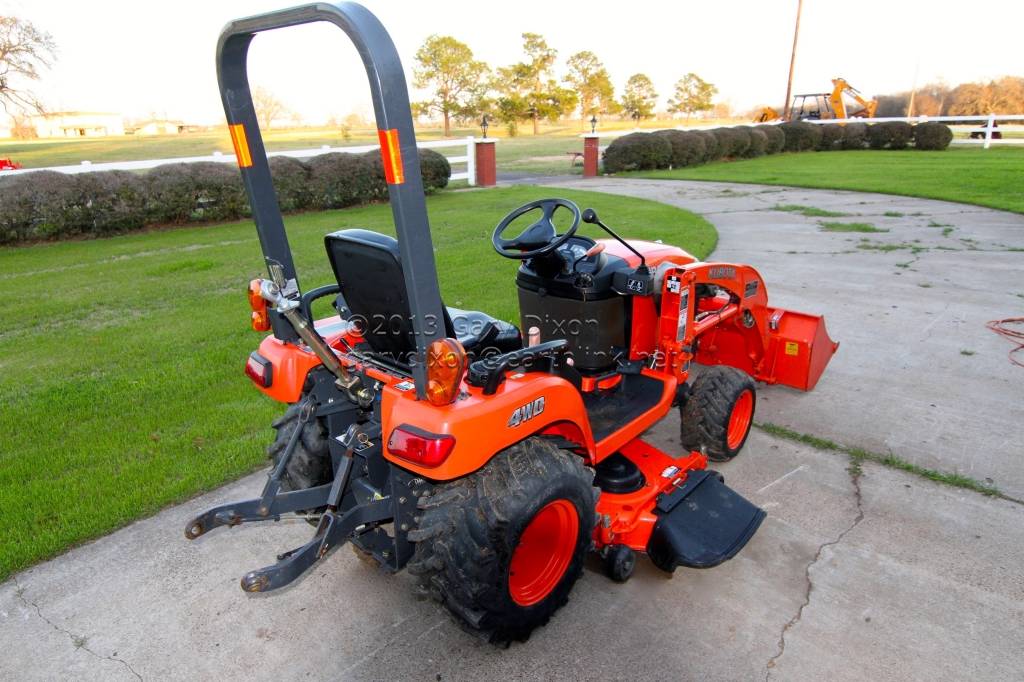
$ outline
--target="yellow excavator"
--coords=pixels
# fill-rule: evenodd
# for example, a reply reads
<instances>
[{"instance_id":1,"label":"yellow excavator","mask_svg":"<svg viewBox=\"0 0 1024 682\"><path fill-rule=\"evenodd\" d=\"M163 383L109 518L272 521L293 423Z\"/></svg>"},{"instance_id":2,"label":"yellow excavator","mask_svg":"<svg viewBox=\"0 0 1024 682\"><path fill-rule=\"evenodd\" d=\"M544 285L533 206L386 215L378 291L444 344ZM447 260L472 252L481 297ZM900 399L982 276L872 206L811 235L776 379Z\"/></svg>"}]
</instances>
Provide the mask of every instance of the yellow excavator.
<instances>
[{"instance_id":1,"label":"yellow excavator","mask_svg":"<svg viewBox=\"0 0 1024 682\"><path fill-rule=\"evenodd\" d=\"M826 119L873 118L878 106L878 99L867 100L843 78L832 78L833 89L831 93L794 94L788 120ZM773 108L765 106L755 119L755 122L767 122L783 119L783 115ZM843 97L844 93L849 95L861 108L852 112L848 109Z\"/></svg>"}]
</instances>

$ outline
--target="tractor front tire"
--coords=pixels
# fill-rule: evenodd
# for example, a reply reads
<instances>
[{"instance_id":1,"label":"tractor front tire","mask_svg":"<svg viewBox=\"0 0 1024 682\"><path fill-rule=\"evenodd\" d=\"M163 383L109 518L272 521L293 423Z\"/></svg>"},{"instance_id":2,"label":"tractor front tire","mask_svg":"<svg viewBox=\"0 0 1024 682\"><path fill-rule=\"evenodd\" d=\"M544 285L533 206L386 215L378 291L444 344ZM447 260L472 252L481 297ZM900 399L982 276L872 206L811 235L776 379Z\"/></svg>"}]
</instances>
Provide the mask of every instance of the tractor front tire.
<instances>
[{"instance_id":1,"label":"tractor front tire","mask_svg":"<svg viewBox=\"0 0 1024 682\"><path fill-rule=\"evenodd\" d=\"M569 593L581 574L585 557L591 547L598 489L593 487L593 473L579 457L539 437L531 437L497 454L486 466L470 476L437 486L418 501L420 521L407 537L417 545L408 570L418 577L422 592L445 606L465 629L496 644L527 640L532 630L547 623L551 616L568 601Z\"/></svg>"},{"instance_id":2,"label":"tractor front tire","mask_svg":"<svg viewBox=\"0 0 1024 682\"><path fill-rule=\"evenodd\" d=\"M284 471L281 482L281 490L286 491L305 489L329 483L333 478L331 461L328 446L326 427L321 420L313 416L301 426L301 430L296 447ZM304 399L288 406L284 414L271 424L276 431L275 441L266 450L275 468L283 454L289 441L296 428L299 428L302 406L306 403Z\"/></svg>"},{"instance_id":3,"label":"tractor front tire","mask_svg":"<svg viewBox=\"0 0 1024 682\"><path fill-rule=\"evenodd\" d=\"M756 387L753 379L743 371L729 366L718 365L704 367L695 380L684 403L680 406L681 420L681 444L689 450L703 450L711 461L722 462L731 460L739 453L745 443L751 427L756 403Z\"/></svg>"}]
</instances>

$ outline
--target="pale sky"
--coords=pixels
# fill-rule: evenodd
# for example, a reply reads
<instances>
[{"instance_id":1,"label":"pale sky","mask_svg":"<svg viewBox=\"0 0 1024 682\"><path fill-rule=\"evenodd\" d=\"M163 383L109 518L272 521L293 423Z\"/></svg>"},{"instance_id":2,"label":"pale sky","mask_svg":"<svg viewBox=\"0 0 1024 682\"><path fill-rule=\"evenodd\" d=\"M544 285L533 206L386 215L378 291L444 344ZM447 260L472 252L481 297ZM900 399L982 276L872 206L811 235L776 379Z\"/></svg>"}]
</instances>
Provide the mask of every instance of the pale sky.
<instances>
[{"instance_id":1,"label":"pale sky","mask_svg":"<svg viewBox=\"0 0 1024 682\"><path fill-rule=\"evenodd\" d=\"M781 105L784 94L797 0L734 0L694 2L515 1L469 0L444 1L364 0L393 36L410 79L414 53L430 33L449 34L464 42L493 67L520 60L522 31L540 32L559 53L558 76L564 75L564 59L578 50L592 49L608 68L618 93L631 73L644 72L652 78L663 106L678 78L690 70L719 87L719 97L741 110L763 103ZM50 109L115 111L134 118L154 113L201 124L223 122L214 69L214 52L218 33L227 20L296 4L288 0L175 0L168 2L98 0L0 0L0 13L26 18L52 34L60 49L58 61L37 90ZM831 77L842 76L868 96L910 89L917 70L917 84L940 80L950 83L1024 74L1024 1L1010 0L970 3L942 0L804 0L794 92L828 91ZM331 116L371 112L365 76L354 49L340 30L326 25L295 28L259 36L249 51L252 84L266 86L309 123L321 123Z\"/></svg>"}]
</instances>

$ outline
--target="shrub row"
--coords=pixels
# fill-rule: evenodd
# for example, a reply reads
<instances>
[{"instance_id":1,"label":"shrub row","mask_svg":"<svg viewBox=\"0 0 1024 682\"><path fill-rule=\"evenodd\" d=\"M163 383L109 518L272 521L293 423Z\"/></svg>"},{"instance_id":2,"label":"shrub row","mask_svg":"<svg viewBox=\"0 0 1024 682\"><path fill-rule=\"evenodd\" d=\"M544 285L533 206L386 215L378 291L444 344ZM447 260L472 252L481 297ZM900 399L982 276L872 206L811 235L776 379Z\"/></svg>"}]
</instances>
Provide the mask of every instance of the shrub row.
<instances>
[{"instance_id":1,"label":"shrub row","mask_svg":"<svg viewBox=\"0 0 1024 682\"><path fill-rule=\"evenodd\" d=\"M159 166L146 172L106 171L70 175L44 170L0 179L0 244L83 236L102 236L136 230L149 226L205 221L228 221L248 216L251 212L238 169L226 163L203 162ZM364 154L331 153L312 158L308 163L286 157L272 157L269 162L279 204L283 212L339 208L388 198L380 154L375 151ZM447 185L452 172L446 157L430 150L419 150L424 189L429 193Z\"/></svg>"},{"instance_id":2,"label":"shrub row","mask_svg":"<svg viewBox=\"0 0 1024 682\"><path fill-rule=\"evenodd\" d=\"M952 138L951 130L942 123L928 122L913 126L904 122L884 122L869 126L859 122L823 125L797 121L774 125L740 126L700 131L666 130L649 133L632 133L616 139L606 149L603 156L604 170L607 174L625 171L688 167L725 158L750 158L782 152L823 151L861 149L905 149L912 140L917 149L945 149Z\"/></svg>"}]
</instances>

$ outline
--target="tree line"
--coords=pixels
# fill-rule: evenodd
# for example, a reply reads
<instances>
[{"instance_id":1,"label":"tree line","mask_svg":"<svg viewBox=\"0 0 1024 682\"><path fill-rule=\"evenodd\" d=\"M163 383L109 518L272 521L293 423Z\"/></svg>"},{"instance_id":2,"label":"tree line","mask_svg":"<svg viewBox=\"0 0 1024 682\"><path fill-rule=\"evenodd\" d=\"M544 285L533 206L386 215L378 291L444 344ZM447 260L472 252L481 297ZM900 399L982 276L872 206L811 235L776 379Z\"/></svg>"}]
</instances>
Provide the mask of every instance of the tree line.
<instances>
[{"instance_id":1,"label":"tree line","mask_svg":"<svg viewBox=\"0 0 1024 682\"><path fill-rule=\"evenodd\" d=\"M463 124L488 116L503 123L511 136L517 134L520 124L530 122L534 134L538 134L541 120L555 121L578 112L582 127L586 120L594 116L617 115L637 121L654 116L658 95L650 78L642 73L633 74L627 81L621 96L617 97L609 73L595 53L586 49L569 56L565 63L565 74L560 80L555 74L558 53L540 34L522 33L523 59L513 64L492 69L487 63L475 59L470 47L451 36L430 35L415 54L414 86L430 92L430 98L413 104L416 114L441 117L446 137L450 135L452 121ZM688 118L694 113L710 110L717 88L694 73L688 73L676 83L668 108L669 112L685 114Z\"/></svg>"},{"instance_id":2,"label":"tree line","mask_svg":"<svg viewBox=\"0 0 1024 682\"><path fill-rule=\"evenodd\" d=\"M1024 78L1009 76L987 82L971 82L953 86L942 83L927 84L913 91L905 91L878 97L879 105L876 115L880 117L895 117L909 115L947 116L962 116L983 115L991 113L1010 114L1024 112Z\"/></svg>"}]
</instances>

